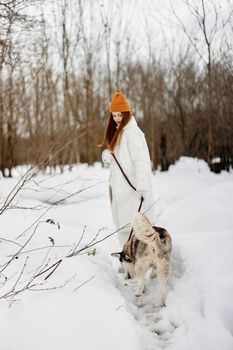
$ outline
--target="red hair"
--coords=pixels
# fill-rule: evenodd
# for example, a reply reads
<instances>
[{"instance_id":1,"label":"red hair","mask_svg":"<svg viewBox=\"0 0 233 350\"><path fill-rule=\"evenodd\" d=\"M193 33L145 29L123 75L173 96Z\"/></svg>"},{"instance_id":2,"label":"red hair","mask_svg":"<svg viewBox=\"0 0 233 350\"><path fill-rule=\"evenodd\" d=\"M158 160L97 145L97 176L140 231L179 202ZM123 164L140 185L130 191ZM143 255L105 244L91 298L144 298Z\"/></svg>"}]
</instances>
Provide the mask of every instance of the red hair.
<instances>
[{"instance_id":1,"label":"red hair","mask_svg":"<svg viewBox=\"0 0 233 350\"><path fill-rule=\"evenodd\" d=\"M109 151L113 152L116 145L120 138L121 133L126 124L129 122L132 116L131 111L126 111L128 112L121 112L121 113L123 117L118 129L111 112L105 129L105 133L103 142L98 146L101 147L106 147Z\"/></svg>"}]
</instances>

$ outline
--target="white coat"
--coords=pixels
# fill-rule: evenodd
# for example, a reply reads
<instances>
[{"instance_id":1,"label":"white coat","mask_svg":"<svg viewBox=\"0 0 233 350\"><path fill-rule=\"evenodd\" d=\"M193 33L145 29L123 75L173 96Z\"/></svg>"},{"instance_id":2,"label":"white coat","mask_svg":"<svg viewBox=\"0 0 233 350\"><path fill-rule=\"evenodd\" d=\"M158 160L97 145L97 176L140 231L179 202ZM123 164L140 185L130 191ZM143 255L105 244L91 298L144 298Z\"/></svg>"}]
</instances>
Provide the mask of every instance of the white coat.
<instances>
[{"instance_id":1,"label":"white coat","mask_svg":"<svg viewBox=\"0 0 233 350\"><path fill-rule=\"evenodd\" d=\"M151 163L148 149L144 134L137 125L137 123L134 117L132 117L127 125L123 128L119 144L115 148L114 153L122 168L132 184L138 191L143 191L145 194L145 198L140 212L148 211L145 214L153 225L154 218L153 209L154 200L152 182ZM111 207L112 211L113 221L117 229L131 223L133 218L139 207L140 203L140 199L139 194L131 188L118 166L115 160L109 152L105 150L102 156L103 162L110 163L110 184L112 195ZM122 247L128 238L131 228L120 231L118 235Z\"/></svg>"}]
</instances>

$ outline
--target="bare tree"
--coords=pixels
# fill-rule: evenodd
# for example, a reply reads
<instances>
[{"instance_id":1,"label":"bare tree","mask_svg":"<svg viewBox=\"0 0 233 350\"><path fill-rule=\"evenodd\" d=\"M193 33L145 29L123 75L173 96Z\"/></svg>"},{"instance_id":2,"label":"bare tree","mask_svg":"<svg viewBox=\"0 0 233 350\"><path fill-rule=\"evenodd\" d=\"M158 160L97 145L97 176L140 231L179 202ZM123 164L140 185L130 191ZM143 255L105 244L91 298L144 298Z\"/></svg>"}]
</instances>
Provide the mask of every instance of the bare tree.
<instances>
[{"instance_id":1,"label":"bare tree","mask_svg":"<svg viewBox=\"0 0 233 350\"><path fill-rule=\"evenodd\" d=\"M219 9L216 4L213 0L201 0L199 4L195 4L188 0L185 0L184 3L186 7L189 11L192 16L195 20L199 28L206 47L207 55L204 54L201 48L201 41L196 41L198 40L187 27L181 19L177 14L173 5L171 5L175 16L193 47L205 65L207 70L207 113L208 129L207 158L208 164L211 169L211 165L214 152L213 127L214 118L213 111L213 97L212 74L212 67L213 45L218 33L230 23L230 19L232 15L232 10L230 13L224 20L219 14ZM210 25L209 17L210 17L214 20Z\"/></svg>"}]
</instances>

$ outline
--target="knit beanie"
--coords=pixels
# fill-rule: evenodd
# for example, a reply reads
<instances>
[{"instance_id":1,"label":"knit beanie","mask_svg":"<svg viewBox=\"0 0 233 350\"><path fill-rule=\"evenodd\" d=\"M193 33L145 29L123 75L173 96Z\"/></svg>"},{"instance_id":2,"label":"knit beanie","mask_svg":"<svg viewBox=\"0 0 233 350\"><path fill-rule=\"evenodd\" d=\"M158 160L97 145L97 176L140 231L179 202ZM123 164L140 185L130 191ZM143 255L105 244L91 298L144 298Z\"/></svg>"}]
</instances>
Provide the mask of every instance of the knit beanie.
<instances>
[{"instance_id":1,"label":"knit beanie","mask_svg":"<svg viewBox=\"0 0 233 350\"><path fill-rule=\"evenodd\" d=\"M113 95L112 100L109 106L109 111L112 112L122 112L131 111L131 107L125 96L122 92L117 92Z\"/></svg>"}]
</instances>

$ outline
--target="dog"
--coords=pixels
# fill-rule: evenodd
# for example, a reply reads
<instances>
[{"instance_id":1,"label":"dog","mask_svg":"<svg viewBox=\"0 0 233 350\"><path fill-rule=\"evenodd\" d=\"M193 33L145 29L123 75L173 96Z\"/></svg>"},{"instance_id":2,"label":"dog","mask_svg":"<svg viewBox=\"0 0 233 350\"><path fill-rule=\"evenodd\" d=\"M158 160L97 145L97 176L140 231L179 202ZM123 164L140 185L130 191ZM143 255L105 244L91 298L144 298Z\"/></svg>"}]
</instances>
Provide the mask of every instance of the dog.
<instances>
[{"instance_id":1,"label":"dog","mask_svg":"<svg viewBox=\"0 0 233 350\"><path fill-rule=\"evenodd\" d=\"M144 214L138 212L135 217L133 223L133 232L125 244L122 251L118 253L112 253L111 255L119 258L119 259L122 264L125 271L125 279L136 277L138 281L135 296L141 296L144 291L144 279L146 274L149 269L152 269L150 276L151 278L156 277L158 278L159 286L159 298L156 306L165 306L165 297L166 289L171 270L171 263L172 241L170 234L163 228L152 225Z\"/></svg>"}]
</instances>

